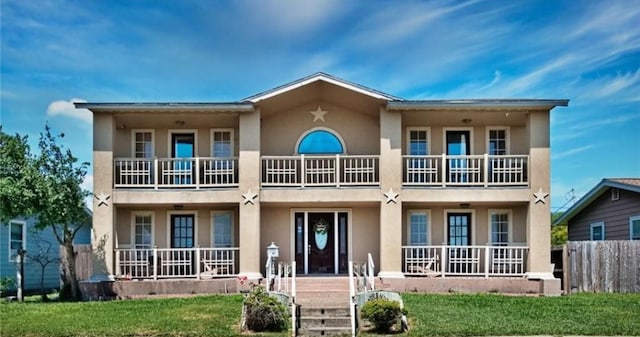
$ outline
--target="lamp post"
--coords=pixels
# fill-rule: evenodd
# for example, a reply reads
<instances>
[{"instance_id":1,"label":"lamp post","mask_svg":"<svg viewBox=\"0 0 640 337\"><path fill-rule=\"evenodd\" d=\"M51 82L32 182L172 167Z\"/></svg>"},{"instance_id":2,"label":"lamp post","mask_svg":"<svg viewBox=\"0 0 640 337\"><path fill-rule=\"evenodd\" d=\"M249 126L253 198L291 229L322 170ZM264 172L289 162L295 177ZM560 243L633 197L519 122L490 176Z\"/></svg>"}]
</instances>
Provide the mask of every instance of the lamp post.
<instances>
[{"instance_id":1,"label":"lamp post","mask_svg":"<svg viewBox=\"0 0 640 337\"><path fill-rule=\"evenodd\" d=\"M275 277L275 264L276 260L279 256L279 248L273 241L267 248L267 256L269 260L269 267L267 273L268 291L273 290L273 286Z\"/></svg>"}]
</instances>

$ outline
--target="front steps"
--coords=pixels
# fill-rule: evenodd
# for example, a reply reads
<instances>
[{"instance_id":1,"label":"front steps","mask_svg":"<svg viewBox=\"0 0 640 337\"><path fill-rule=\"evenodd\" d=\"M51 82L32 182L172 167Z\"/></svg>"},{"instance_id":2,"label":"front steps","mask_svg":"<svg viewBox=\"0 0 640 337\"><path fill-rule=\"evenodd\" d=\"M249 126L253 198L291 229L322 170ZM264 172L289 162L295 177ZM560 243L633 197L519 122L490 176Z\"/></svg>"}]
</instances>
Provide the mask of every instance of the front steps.
<instances>
[{"instance_id":1,"label":"front steps","mask_svg":"<svg viewBox=\"0 0 640 337\"><path fill-rule=\"evenodd\" d=\"M344 276L332 276L330 277L300 277L296 278L296 301L300 308L299 314L300 326L298 330L298 336L351 336L351 323L349 303L349 278Z\"/></svg>"}]
</instances>

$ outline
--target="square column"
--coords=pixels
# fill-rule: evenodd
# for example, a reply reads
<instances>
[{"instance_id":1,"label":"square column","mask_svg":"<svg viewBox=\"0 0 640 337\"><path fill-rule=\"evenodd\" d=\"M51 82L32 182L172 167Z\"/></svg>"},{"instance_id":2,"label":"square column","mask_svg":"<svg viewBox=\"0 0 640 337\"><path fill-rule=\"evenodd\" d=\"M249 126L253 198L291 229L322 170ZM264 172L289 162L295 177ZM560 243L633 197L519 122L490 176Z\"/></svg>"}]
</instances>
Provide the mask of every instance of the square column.
<instances>
[{"instance_id":1,"label":"square column","mask_svg":"<svg viewBox=\"0 0 640 337\"><path fill-rule=\"evenodd\" d=\"M260 171L260 110L246 113L241 113L239 119L239 188L241 196L239 210L239 225L240 235L239 239L240 251L240 276L245 276L250 280L256 280L262 277L260 255L264 248L260 246Z\"/></svg>"},{"instance_id":2,"label":"square column","mask_svg":"<svg viewBox=\"0 0 640 337\"><path fill-rule=\"evenodd\" d=\"M390 112L383 106L380 110L380 186L381 190L380 217L380 269L378 276L386 278L403 278L402 267L402 203L401 199L402 179L402 117L400 113Z\"/></svg>"},{"instance_id":3,"label":"square column","mask_svg":"<svg viewBox=\"0 0 640 337\"><path fill-rule=\"evenodd\" d=\"M113 150L115 127L115 121L111 114L94 113L93 120L94 143L93 148L93 171L99 173L94 175L93 186L93 203L92 236L91 241L93 252L92 260L93 264L93 272L92 279L111 279L115 273L114 266L114 226L115 208L113 204Z\"/></svg>"},{"instance_id":4,"label":"square column","mask_svg":"<svg viewBox=\"0 0 640 337\"><path fill-rule=\"evenodd\" d=\"M528 116L530 152L529 167L530 197L527 226L527 240L529 248L529 253L527 273L527 278L544 279L554 279L550 264L550 228L551 224L550 215L550 132L549 111L531 111Z\"/></svg>"}]
</instances>

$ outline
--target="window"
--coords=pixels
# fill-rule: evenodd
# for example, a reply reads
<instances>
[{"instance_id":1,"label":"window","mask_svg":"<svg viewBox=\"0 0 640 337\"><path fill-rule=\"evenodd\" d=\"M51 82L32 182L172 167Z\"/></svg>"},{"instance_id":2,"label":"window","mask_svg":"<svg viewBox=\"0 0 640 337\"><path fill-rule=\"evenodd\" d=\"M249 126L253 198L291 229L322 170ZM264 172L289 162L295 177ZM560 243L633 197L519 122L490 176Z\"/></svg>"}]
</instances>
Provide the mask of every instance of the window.
<instances>
[{"instance_id":1,"label":"window","mask_svg":"<svg viewBox=\"0 0 640 337\"><path fill-rule=\"evenodd\" d=\"M590 240L595 241L604 240L605 238L605 227L604 222L600 222L598 223L594 223L590 225Z\"/></svg>"},{"instance_id":2,"label":"window","mask_svg":"<svg viewBox=\"0 0 640 337\"><path fill-rule=\"evenodd\" d=\"M231 212L224 211L226 212L213 212L212 217L212 222L213 236L212 240L215 248L223 248L232 247L233 243L232 236L233 227L232 222L233 217Z\"/></svg>"},{"instance_id":3,"label":"window","mask_svg":"<svg viewBox=\"0 0 640 337\"><path fill-rule=\"evenodd\" d=\"M133 152L135 158L151 158L154 156L153 149L153 130L132 130L133 136Z\"/></svg>"},{"instance_id":4,"label":"window","mask_svg":"<svg viewBox=\"0 0 640 337\"><path fill-rule=\"evenodd\" d=\"M511 218L509 210L489 210L490 232L490 242L492 246L506 246L509 244L510 224L510 218Z\"/></svg>"},{"instance_id":5,"label":"window","mask_svg":"<svg viewBox=\"0 0 640 337\"><path fill-rule=\"evenodd\" d=\"M9 224L10 235L9 236L9 261L11 262L16 261L16 258L20 249L26 249L26 222L22 221L12 220Z\"/></svg>"},{"instance_id":6,"label":"window","mask_svg":"<svg viewBox=\"0 0 640 337\"><path fill-rule=\"evenodd\" d=\"M151 249L153 245L153 237L152 233L153 225L153 217L152 213L148 212L139 212L133 213L134 231L134 249Z\"/></svg>"},{"instance_id":7,"label":"window","mask_svg":"<svg viewBox=\"0 0 640 337\"><path fill-rule=\"evenodd\" d=\"M614 201L619 200L619 189L617 188L611 188L611 200Z\"/></svg>"},{"instance_id":8,"label":"window","mask_svg":"<svg viewBox=\"0 0 640 337\"><path fill-rule=\"evenodd\" d=\"M489 128L487 134L488 142L487 153L490 155L506 155L509 153L508 144L508 128L504 127L500 128Z\"/></svg>"},{"instance_id":9,"label":"window","mask_svg":"<svg viewBox=\"0 0 640 337\"><path fill-rule=\"evenodd\" d=\"M211 157L222 157L224 158L233 157L233 129L211 129Z\"/></svg>"},{"instance_id":10,"label":"window","mask_svg":"<svg viewBox=\"0 0 640 337\"><path fill-rule=\"evenodd\" d=\"M408 237L408 244L414 246L426 246L429 242L429 211L423 210L415 210L413 211L409 211L408 220L409 224Z\"/></svg>"},{"instance_id":11,"label":"window","mask_svg":"<svg viewBox=\"0 0 640 337\"><path fill-rule=\"evenodd\" d=\"M630 228L630 239L633 240L640 240L640 215L636 216L634 216L630 218L629 222Z\"/></svg>"},{"instance_id":12,"label":"window","mask_svg":"<svg viewBox=\"0 0 640 337\"><path fill-rule=\"evenodd\" d=\"M341 154L346 152L343 141L331 130L327 129L313 129L302 136L297 145L297 153L302 154Z\"/></svg>"},{"instance_id":13,"label":"window","mask_svg":"<svg viewBox=\"0 0 640 337\"><path fill-rule=\"evenodd\" d=\"M408 131L408 155L429 155L429 128L409 128Z\"/></svg>"}]
</instances>

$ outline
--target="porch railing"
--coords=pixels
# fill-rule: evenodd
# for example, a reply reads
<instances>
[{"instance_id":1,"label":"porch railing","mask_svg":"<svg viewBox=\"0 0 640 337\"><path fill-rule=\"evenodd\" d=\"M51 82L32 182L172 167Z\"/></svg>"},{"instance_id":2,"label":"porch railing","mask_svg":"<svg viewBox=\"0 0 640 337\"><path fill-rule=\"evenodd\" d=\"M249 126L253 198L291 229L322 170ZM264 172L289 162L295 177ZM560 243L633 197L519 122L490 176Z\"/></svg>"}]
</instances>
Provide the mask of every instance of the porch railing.
<instances>
[{"instance_id":1,"label":"porch railing","mask_svg":"<svg viewBox=\"0 0 640 337\"><path fill-rule=\"evenodd\" d=\"M224 187L234 187L238 185L238 175L237 158L207 157L195 157L191 158L114 158L114 188L193 188Z\"/></svg>"},{"instance_id":2,"label":"porch railing","mask_svg":"<svg viewBox=\"0 0 640 337\"><path fill-rule=\"evenodd\" d=\"M148 279L171 278L195 278L232 277L237 275L237 261L239 253L239 248L196 248L161 248L139 249L115 249L115 268L117 277L123 279Z\"/></svg>"},{"instance_id":3,"label":"porch railing","mask_svg":"<svg viewBox=\"0 0 640 337\"><path fill-rule=\"evenodd\" d=\"M372 155L356 156L346 155L324 156L262 156L262 186L269 187L295 187L318 186L366 186L379 184L379 156Z\"/></svg>"},{"instance_id":4,"label":"porch railing","mask_svg":"<svg viewBox=\"0 0 640 337\"><path fill-rule=\"evenodd\" d=\"M498 276L524 276L526 269L528 247L522 246L443 246L403 246L403 272L408 275L439 277L452 276L483 276L487 277Z\"/></svg>"},{"instance_id":5,"label":"porch railing","mask_svg":"<svg viewBox=\"0 0 640 337\"><path fill-rule=\"evenodd\" d=\"M415 156L403 156L404 175L403 180L405 186L440 186L444 187L453 186L528 186L528 155L479 155L451 156L443 154L441 155Z\"/></svg>"}]
</instances>

